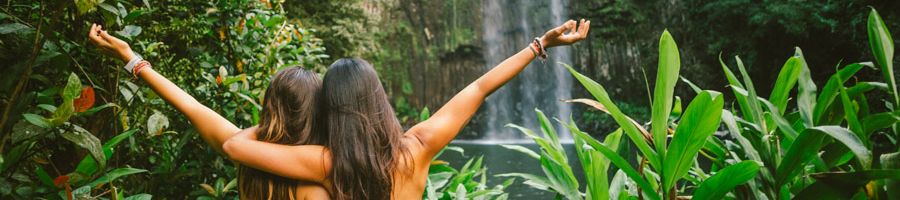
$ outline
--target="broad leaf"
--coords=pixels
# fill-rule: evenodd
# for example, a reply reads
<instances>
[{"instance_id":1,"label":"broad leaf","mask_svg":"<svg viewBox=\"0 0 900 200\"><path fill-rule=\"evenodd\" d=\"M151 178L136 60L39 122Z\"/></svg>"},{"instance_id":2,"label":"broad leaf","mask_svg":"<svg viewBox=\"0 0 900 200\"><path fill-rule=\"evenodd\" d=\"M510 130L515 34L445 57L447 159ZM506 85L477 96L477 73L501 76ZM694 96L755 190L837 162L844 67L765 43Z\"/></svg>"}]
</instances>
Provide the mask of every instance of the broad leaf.
<instances>
[{"instance_id":1,"label":"broad leaf","mask_svg":"<svg viewBox=\"0 0 900 200\"><path fill-rule=\"evenodd\" d=\"M703 200L709 199L710 200L714 200L723 199L723 197L737 186L745 183L753 179L759 170L760 166L753 161L744 161L742 162L731 165L720 170L714 175L701 183L694 192L692 199Z\"/></svg>"},{"instance_id":2,"label":"broad leaf","mask_svg":"<svg viewBox=\"0 0 900 200\"><path fill-rule=\"evenodd\" d=\"M624 113L613 103L605 89L600 84L589 78L575 71L575 69L568 65L566 65L567 68L574 77L593 95L595 99L608 109L610 114L620 127L624 130L626 134L636 146L639 150L648 160L654 168L659 169L662 167L658 154L649 146L648 141L652 137L648 135L642 135L640 131L636 128Z\"/></svg>"},{"instance_id":3,"label":"broad leaf","mask_svg":"<svg viewBox=\"0 0 900 200\"><path fill-rule=\"evenodd\" d=\"M664 191L667 191L675 185L676 181L681 179L688 171L693 164L698 152L704 145L707 140L718 128L720 124L722 109L724 105L724 101L722 97L718 92L710 91L703 91L692 100L677 127L665 159L662 170Z\"/></svg>"},{"instance_id":4,"label":"broad leaf","mask_svg":"<svg viewBox=\"0 0 900 200\"><path fill-rule=\"evenodd\" d=\"M900 97L897 91L893 67L894 45L892 37L884 22L876 10L873 8L869 15L867 25L867 30L870 47L876 60L882 71L884 78L888 85L894 98L894 105L900 105Z\"/></svg>"},{"instance_id":5,"label":"broad leaf","mask_svg":"<svg viewBox=\"0 0 900 200\"><path fill-rule=\"evenodd\" d=\"M642 175L629 164L624 158L619 155L614 151L608 147L595 141L587 140L587 144L604 155L607 158L637 184L642 190L646 192L647 198L656 200L661 198L655 191L651 184L644 179ZM575 132L572 134L576 137L587 138L591 136L585 134L582 132Z\"/></svg>"},{"instance_id":6,"label":"broad leaf","mask_svg":"<svg viewBox=\"0 0 900 200\"><path fill-rule=\"evenodd\" d=\"M680 67L680 56L677 47L677 45L669 32L666 29L662 34L659 41L659 59L657 75L655 85L652 105L651 128L654 144L661 160L665 160L666 155L665 151L668 132L668 120L672 107L674 88L678 80Z\"/></svg>"},{"instance_id":7,"label":"broad leaf","mask_svg":"<svg viewBox=\"0 0 900 200\"><path fill-rule=\"evenodd\" d=\"M104 168L106 164L106 158L107 158L103 152L101 144L99 139L89 132L79 126L72 124L72 130L63 132L61 135L64 138L89 151L92 157L97 160L100 168Z\"/></svg>"},{"instance_id":8,"label":"broad leaf","mask_svg":"<svg viewBox=\"0 0 900 200\"><path fill-rule=\"evenodd\" d=\"M129 175L134 174L146 172L148 171L143 169L129 168L118 168L112 170L108 172L104 175L98 178L94 181L88 184L91 188L96 188L98 185L108 183L118 178Z\"/></svg>"}]
</instances>

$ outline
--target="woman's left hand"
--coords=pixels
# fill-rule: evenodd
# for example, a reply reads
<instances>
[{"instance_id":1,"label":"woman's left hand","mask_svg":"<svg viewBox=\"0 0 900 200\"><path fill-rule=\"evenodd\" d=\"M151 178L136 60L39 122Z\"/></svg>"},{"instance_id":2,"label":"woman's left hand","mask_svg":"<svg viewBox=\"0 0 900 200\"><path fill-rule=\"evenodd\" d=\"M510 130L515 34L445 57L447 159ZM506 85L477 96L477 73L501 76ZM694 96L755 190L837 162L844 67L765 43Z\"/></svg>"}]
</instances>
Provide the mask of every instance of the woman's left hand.
<instances>
[{"instance_id":1,"label":"woman's left hand","mask_svg":"<svg viewBox=\"0 0 900 200\"><path fill-rule=\"evenodd\" d=\"M106 52L116 56L121 59L125 62L129 61L135 56L128 43L122 40L110 35L104 30L102 30L102 26L93 23L88 35L92 43L99 47Z\"/></svg>"},{"instance_id":2,"label":"woman's left hand","mask_svg":"<svg viewBox=\"0 0 900 200\"><path fill-rule=\"evenodd\" d=\"M590 20L580 19L580 26L577 26L579 23L574 20L570 20L565 23L564 24L549 31L541 38L541 44L546 48L552 47L572 44L586 38L588 34L590 27Z\"/></svg>"}]
</instances>

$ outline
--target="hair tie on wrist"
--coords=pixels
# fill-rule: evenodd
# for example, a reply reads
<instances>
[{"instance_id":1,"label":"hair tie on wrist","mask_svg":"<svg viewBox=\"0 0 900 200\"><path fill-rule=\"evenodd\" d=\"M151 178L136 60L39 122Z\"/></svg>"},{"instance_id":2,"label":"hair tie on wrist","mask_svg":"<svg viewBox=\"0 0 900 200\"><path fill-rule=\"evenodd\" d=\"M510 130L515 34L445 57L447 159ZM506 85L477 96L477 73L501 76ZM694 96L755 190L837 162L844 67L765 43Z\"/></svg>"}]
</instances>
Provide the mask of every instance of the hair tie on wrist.
<instances>
[{"instance_id":1,"label":"hair tie on wrist","mask_svg":"<svg viewBox=\"0 0 900 200\"><path fill-rule=\"evenodd\" d=\"M133 52L131 53L134 55L133 57L124 67L125 70L130 73L133 73L133 69L134 69L136 64L137 64L144 59L138 54Z\"/></svg>"}]
</instances>

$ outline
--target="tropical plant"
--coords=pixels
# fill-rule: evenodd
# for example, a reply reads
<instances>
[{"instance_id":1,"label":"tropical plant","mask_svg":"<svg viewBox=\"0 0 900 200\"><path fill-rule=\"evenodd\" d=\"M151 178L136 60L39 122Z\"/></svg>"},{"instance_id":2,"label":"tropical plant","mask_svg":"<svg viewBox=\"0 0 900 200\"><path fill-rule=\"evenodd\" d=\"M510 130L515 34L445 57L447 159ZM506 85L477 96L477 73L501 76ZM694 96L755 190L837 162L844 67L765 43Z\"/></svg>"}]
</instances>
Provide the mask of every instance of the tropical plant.
<instances>
[{"instance_id":1,"label":"tropical plant","mask_svg":"<svg viewBox=\"0 0 900 200\"><path fill-rule=\"evenodd\" d=\"M880 109L870 107L867 92L884 91L891 96L896 94L892 65L890 59L893 49L889 33L874 8L869 15L868 28L872 50L884 75L885 82L858 82L850 87L846 86L857 72L867 67L875 69L872 62L853 63L837 70L828 80L818 93L802 51L798 48L785 63L776 80L775 87L768 99L759 96L740 58L734 58L743 80L742 83L723 61L722 66L736 99L739 117L726 110L722 116L730 135L737 140L737 147L711 158L714 162L728 158L755 161L764 164L754 182L756 187L751 187L745 198L787 199L792 198L810 199L833 198L841 199L865 197L872 199L886 198L885 179L894 179L900 177L900 171L877 166L875 146L896 146L895 140L871 140L875 138L896 138L894 134L883 131L897 124L897 114L893 111L897 96L886 101L886 112L872 113ZM796 85L797 90L796 111L786 112L791 92ZM891 154L883 154L880 163L891 163ZM856 180L846 179L855 175ZM724 163L713 162L720 167Z\"/></svg>"},{"instance_id":2,"label":"tropical plant","mask_svg":"<svg viewBox=\"0 0 900 200\"><path fill-rule=\"evenodd\" d=\"M676 185L688 172L694 164L699 150L719 126L720 116L724 101L720 93L713 91L703 91L693 99L682 114L680 105L674 106L674 87L677 82L680 63L677 47L668 31L664 31L660 39L659 68L655 86L651 118L651 132L646 131L642 125L626 115L613 103L605 89L599 84L567 66L569 70L582 85L594 96L596 100L581 99L573 101L588 104L611 115L622 129L607 136L607 140L602 143L578 129L574 122L563 123L573 134L579 159L586 172L587 190L584 195L591 199L610 199L607 169L610 162L617 167L637 185L637 189L633 196L639 196L651 199L670 199L676 197ZM539 137L530 130L512 125L533 139L541 146L541 154L527 151L521 148L515 148L540 160L546 176L546 180L536 176L521 174L514 174L525 178L534 185L541 185L561 194L569 199L582 199L577 182L567 164L564 152L552 127L544 115L538 110L538 119L545 137ZM619 135L624 133L643 155L637 170L616 151ZM619 197L630 196L619 193ZM671 134L671 143L667 144Z\"/></svg>"},{"instance_id":3,"label":"tropical plant","mask_svg":"<svg viewBox=\"0 0 900 200\"><path fill-rule=\"evenodd\" d=\"M98 23L111 33L129 42L136 51L153 63L154 69L165 75L200 101L243 128L258 121L259 104L271 75L283 67L299 66L316 71L324 70L324 48L319 39L296 19L288 18L280 1L178 1L76 0L72 1L8 1L0 10L0 60L9 65L0 77L0 103L3 111L0 126L0 199L66 199L66 196L123 199L126 194L146 193L164 197L212 197L224 199L237 198L236 192L226 184L236 176L233 166L204 143L185 119L148 88L118 68L123 64L100 54L87 41L87 28L90 23ZM132 198L146 198L150 195L137 195ZM180 183L178 187L172 187L173 182Z\"/></svg>"},{"instance_id":4,"label":"tropical plant","mask_svg":"<svg viewBox=\"0 0 900 200\"><path fill-rule=\"evenodd\" d=\"M859 82L850 87L844 86L864 67L874 68L874 64L867 62L851 64L839 69L818 92L802 52L799 47L783 66L768 100L759 96L740 57L734 58L742 79L738 79L724 62L719 59L737 104L733 109L724 109L724 99L718 92L705 90L683 79L697 94L682 114L679 105L672 103L674 86L677 80L679 65L677 47L668 32L664 31L660 41L660 62L653 100L650 132L644 130L643 125L622 113L601 85L569 67L570 72L597 100L579 99L569 101L584 103L611 115L622 129L608 135L604 144L579 130L573 121L563 123L573 134L579 159L585 170L587 186L583 197L577 181L566 164L566 156L549 121L539 110L538 117L544 136L538 136L533 131L513 125L534 140L541 148L540 154L520 147L508 147L540 160L545 176L525 174L508 174L525 178L528 184L540 189L550 190L570 199L604 199L631 196L652 199L676 199L681 194L691 194L697 199L737 198L742 199L848 199L852 198L885 199L896 198L895 189L900 173L896 168L898 153L884 152L876 162L877 152L872 153L876 146L889 146L896 150L896 126L899 119L893 107L898 101L892 66L893 44L890 35L874 8L870 14L868 26L871 47L886 82ZM616 151L622 132L631 139L641 156L637 169ZM609 161L626 175L636 190L609 190L610 185L621 185L619 178L607 183L607 169ZM866 93L884 90L894 98L887 100L883 113L870 106ZM712 136L722 121L732 141ZM796 109L787 113L792 89L797 86ZM712 164L706 171L697 158L701 154Z\"/></svg>"}]
</instances>

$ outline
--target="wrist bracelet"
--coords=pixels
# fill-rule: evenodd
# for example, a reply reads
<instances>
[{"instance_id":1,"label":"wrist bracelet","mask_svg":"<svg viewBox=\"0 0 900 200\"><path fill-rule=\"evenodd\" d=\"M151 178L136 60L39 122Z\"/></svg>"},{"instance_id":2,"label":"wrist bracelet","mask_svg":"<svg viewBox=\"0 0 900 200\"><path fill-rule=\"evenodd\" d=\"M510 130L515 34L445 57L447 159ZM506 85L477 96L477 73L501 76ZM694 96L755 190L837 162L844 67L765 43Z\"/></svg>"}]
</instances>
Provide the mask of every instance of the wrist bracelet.
<instances>
[{"instance_id":1,"label":"wrist bracelet","mask_svg":"<svg viewBox=\"0 0 900 200\"><path fill-rule=\"evenodd\" d=\"M539 57L539 52L538 54L537 50L535 50L533 42L532 44L531 42L528 46L528 47L532 52L533 54L536 58Z\"/></svg>"},{"instance_id":2,"label":"wrist bracelet","mask_svg":"<svg viewBox=\"0 0 900 200\"><path fill-rule=\"evenodd\" d=\"M130 73L133 73L133 70L136 64L139 64L137 63L143 60L143 59L139 54L132 52L132 53L134 56L124 67L125 70Z\"/></svg>"},{"instance_id":3,"label":"wrist bracelet","mask_svg":"<svg viewBox=\"0 0 900 200\"><path fill-rule=\"evenodd\" d=\"M132 78L137 79L137 77L141 72L144 69L149 67L152 68L151 63L150 65L149 61L143 60L137 63L133 69L132 73L134 77Z\"/></svg>"},{"instance_id":4,"label":"wrist bracelet","mask_svg":"<svg viewBox=\"0 0 900 200\"><path fill-rule=\"evenodd\" d=\"M535 44L538 46L539 58L541 58L543 63L547 58L549 56L547 55L545 47L543 45L540 41L540 37L536 37L534 40L534 44Z\"/></svg>"}]
</instances>

